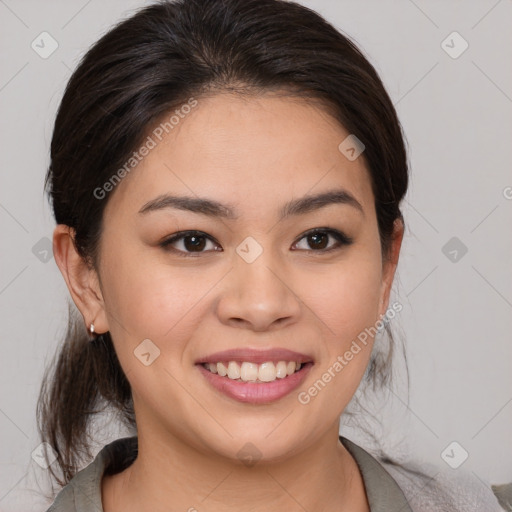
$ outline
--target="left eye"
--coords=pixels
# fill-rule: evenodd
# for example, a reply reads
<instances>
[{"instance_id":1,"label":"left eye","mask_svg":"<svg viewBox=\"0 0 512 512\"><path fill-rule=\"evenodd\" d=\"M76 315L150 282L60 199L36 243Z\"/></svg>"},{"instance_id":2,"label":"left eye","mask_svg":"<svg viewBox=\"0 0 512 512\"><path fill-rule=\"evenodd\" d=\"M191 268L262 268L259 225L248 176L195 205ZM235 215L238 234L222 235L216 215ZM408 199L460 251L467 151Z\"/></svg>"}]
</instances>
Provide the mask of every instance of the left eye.
<instances>
[{"instance_id":1,"label":"left eye","mask_svg":"<svg viewBox=\"0 0 512 512\"><path fill-rule=\"evenodd\" d=\"M311 249L305 248L305 250L316 252L328 252L332 250L338 249L344 246L352 244L353 240L342 232L328 228L317 228L308 232L299 239L299 241L305 239L307 244L311 247ZM335 244L327 247L329 237L333 238L337 242Z\"/></svg>"}]
</instances>

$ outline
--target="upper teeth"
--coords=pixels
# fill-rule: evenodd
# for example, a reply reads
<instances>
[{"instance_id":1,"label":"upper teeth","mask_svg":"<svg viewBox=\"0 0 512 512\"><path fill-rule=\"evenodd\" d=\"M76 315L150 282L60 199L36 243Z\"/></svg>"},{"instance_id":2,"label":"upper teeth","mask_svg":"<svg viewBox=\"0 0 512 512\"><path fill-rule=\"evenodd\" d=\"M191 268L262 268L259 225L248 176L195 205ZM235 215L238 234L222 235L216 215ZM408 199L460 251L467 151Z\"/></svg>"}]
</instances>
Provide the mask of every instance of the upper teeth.
<instances>
[{"instance_id":1,"label":"upper teeth","mask_svg":"<svg viewBox=\"0 0 512 512\"><path fill-rule=\"evenodd\" d=\"M258 364L247 362L242 362L241 365L235 361L231 361L226 364L222 362L214 363L205 363L204 365L211 373L217 373L221 376L225 376L233 380L252 381L270 382L276 380L276 378L284 378L288 375L291 375L301 368L301 363L290 361L291 362L280 361L276 363L272 362L266 362L262 364Z\"/></svg>"}]
</instances>

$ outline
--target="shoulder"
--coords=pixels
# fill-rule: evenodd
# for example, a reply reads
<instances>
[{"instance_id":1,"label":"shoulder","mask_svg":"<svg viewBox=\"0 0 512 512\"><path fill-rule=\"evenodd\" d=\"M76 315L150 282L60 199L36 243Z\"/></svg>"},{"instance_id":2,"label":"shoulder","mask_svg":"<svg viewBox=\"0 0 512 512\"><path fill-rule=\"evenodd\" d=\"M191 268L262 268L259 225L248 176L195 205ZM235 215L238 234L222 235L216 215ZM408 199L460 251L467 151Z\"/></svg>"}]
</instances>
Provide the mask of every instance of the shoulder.
<instances>
[{"instance_id":1,"label":"shoulder","mask_svg":"<svg viewBox=\"0 0 512 512\"><path fill-rule=\"evenodd\" d=\"M76 506L74 498L74 491L73 487L68 484L59 492L51 506L47 510L46 512L72 512L76 511Z\"/></svg>"},{"instance_id":2,"label":"shoulder","mask_svg":"<svg viewBox=\"0 0 512 512\"><path fill-rule=\"evenodd\" d=\"M96 456L94 460L88 465L77 473L60 491L57 495L53 503L46 512L83 512L97 510L102 510L101 505L101 478L103 474L105 465L105 446Z\"/></svg>"},{"instance_id":3,"label":"shoulder","mask_svg":"<svg viewBox=\"0 0 512 512\"><path fill-rule=\"evenodd\" d=\"M104 446L91 463L77 473L57 495L53 503L46 512L96 512L102 510L101 489L101 483L104 473L116 473L131 463L137 455L137 436L118 439Z\"/></svg>"},{"instance_id":4,"label":"shoulder","mask_svg":"<svg viewBox=\"0 0 512 512\"><path fill-rule=\"evenodd\" d=\"M473 472L459 468L455 470L448 468L439 467L429 464L420 465L415 462L410 461L401 465L386 459L379 461L401 488L414 512L437 512L441 510L456 512L468 512L472 511L479 512L504 512L497 499L490 484L484 481Z\"/></svg>"}]
</instances>

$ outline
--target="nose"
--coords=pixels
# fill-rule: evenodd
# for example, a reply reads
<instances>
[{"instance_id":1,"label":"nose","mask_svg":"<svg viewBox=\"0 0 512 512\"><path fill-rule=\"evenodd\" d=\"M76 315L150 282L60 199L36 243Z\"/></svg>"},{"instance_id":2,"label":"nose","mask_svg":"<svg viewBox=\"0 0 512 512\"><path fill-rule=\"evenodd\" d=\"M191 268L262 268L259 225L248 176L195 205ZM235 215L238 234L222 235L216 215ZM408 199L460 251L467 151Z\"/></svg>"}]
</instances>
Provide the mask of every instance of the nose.
<instances>
[{"instance_id":1,"label":"nose","mask_svg":"<svg viewBox=\"0 0 512 512\"><path fill-rule=\"evenodd\" d=\"M297 321L301 311L301 301L295 293L290 278L285 271L283 264L278 264L269 252L264 251L253 263L248 263L236 255L233 267L226 277L217 305L217 314L222 323L236 327L249 329L258 332L281 328Z\"/></svg>"}]
</instances>

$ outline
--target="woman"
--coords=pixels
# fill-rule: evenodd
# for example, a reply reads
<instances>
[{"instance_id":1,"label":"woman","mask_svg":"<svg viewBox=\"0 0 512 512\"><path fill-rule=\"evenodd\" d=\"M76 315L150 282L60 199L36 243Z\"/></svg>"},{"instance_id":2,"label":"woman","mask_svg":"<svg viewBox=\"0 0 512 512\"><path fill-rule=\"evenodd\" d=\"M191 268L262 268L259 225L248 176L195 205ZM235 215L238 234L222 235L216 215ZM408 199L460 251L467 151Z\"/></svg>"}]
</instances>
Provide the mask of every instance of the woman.
<instances>
[{"instance_id":1,"label":"woman","mask_svg":"<svg viewBox=\"0 0 512 512\"><path fill-rule=\"evenodd\" d=\"M70 79L55 122L47 182L57 225L54 234L54 256L81 316L72 319L54 373L46 379L39 401L41 438L52 446L58 459L49 469L63 487L49 511L266 510L382 511L437 510L454 505L440 488L413 509L418 490L431 480L417 472L391 470L390 459L378 460L339 433L340 418L363 379L381 386L389 371L389 359L375 357L374 345L392 312L401 306L389 300L404 231L400 203L407 189L408 171L404 141L395 110L375 70L352 43L313 11L291 2L271 0L185 0L148 6L110 31L92 47ZM88 453L90 420L102 405L115 408L136 434L107 445L86 468L78 472L82 453ZM494 497L487 499L488 510L500 510Z\"/></svg>"}]
</instances>

